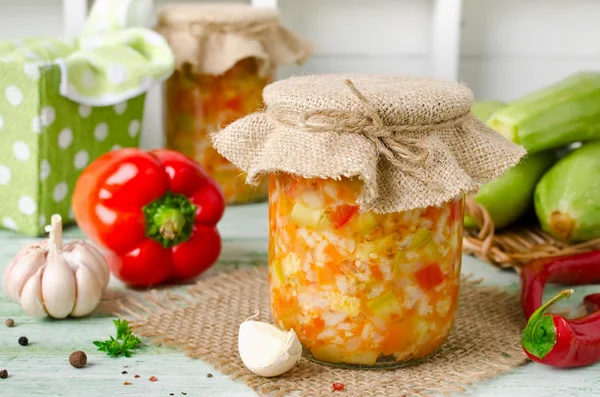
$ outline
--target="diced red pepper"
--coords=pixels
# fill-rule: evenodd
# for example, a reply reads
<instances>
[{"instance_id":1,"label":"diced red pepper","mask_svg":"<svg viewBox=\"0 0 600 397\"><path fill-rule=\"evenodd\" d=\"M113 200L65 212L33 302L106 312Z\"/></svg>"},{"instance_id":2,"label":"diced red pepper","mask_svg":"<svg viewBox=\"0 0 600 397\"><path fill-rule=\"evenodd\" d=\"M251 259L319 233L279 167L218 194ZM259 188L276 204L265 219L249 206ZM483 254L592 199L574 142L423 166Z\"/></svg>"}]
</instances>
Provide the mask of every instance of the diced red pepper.
<instances>
[{"instance_id":1,"label":"diced red pepper","mask_svg":"<svg viewBox=\"0 0 600 397\"><path fill-rule=\"evenodd\" d=\"M333 391L343 391L345 387L345 384L340 382L333 382L332 385Z\"/></svg>"},{"instance_id":2,"label":"diced red pepper","mask_svg":"<svg viewBox=\"0 0 600 397\"><path fill-rule=\"evenodd\" d=\"M350 221L358 211L360 207L346 204L342 204L344 205L337 206L333 211L329 212L328 217L334 228L338 229L342 227Z\"/></svg>"},{"instance_id":3,"label":"diced red pepper","mask_svg":"<svg viewBox=\"0 0 600 397\"><path fill-rule=\"evenodd\" d=\"M415 274L416 279L420 287L425 291L427 291L435 287L443 282L444 276L438 264L431 264L417 271Z\"/></svg>"}]
</instances>

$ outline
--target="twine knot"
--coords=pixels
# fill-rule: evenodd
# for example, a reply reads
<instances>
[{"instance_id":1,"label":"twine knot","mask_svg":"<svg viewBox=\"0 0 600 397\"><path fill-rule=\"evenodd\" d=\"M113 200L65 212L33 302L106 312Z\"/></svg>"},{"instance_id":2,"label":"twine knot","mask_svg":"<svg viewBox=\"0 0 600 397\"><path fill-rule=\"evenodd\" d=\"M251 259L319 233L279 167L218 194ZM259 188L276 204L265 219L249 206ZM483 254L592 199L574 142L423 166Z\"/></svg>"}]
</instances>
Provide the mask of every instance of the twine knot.
<instances>
[{"instance_id":1,"label":"twine knot","mask_svg":"<svg viewBox=\"0 0 600 397\"><path fill-rule=\"evenodd\" d=\"M374 106L355 86L352 81L347 79L345 84L363 108L363 112L357 111L329 109L307 111L302 115L301 124L303 128L311 132L333 132L361 134L373 144L378 154L384 158L392 165L405 173L413 176L425 182L426 180L421 168L432 153L425 139L413 138L402 133L409 132L423 132L455 125L463 121L467 114L440 123L420 125L387 125Z\"/></svg>"}]
</instances>

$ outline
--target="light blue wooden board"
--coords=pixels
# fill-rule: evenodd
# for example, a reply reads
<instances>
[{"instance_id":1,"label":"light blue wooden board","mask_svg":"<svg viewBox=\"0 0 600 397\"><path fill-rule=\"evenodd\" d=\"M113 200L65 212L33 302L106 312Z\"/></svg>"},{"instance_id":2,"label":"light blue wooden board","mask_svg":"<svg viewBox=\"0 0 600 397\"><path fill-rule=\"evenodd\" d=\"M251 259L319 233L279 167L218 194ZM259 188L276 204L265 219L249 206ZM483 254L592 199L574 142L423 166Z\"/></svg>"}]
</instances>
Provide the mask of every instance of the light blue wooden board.
<instances>
[{"instance_id":1,"label":"light blue wooden board","mask_svg":"<svg viewBox=\"0 0 600 397\"><path fill-rule=\"evenodd\" d=\"M189 359L175 349L146 346L132 358L112 359L95 351L92 341L113 334L112 317L98 316L77 320L55 321L42 321L26 317L18 306L0 293L0 369L7 368L11 377L0 381L0 396L15 397L38 396L169 396L170 392L182 397L181 392L188 392L187 396L245 397L257 395L242 383L232 381L201 361ZM543 397L600 396L600 365L574 370L558 370L535 364L528 364L507 374L471 387L464 396L539 396ZM265 204L230 207L219 227L224 239L223 253L214 271L227 267L265 263L267 248L267 208ZM463 257L463 272L483 277L486 284L506 286L518 290L518 278L513 272L501 271L471 257ZM35 240L0 231L0 268L1 272L20 247ZM68 355L75 350L86 350L90 363L85 369L74 369L68 363ZM570 302L579 302L585 294L598 291L600 287L576 288L576 296ZM110 288L113 293L128 292L121 283L113 279ZM27 347L19 346L16 339L25 334L32 343ZM18 327L6 328L2 322L9 317L17 321ZM70 228L65 233L67 237L82 236L77 228ZM152 383L147 379L154 375L160 379ZM554 293L559 288L548 288L547 295ZM122 385L126 381L132 382L131 386ZM128 371L127 375L120 374L124 370ZM212 378L205 377L210 371ZM139 373L140 379L132 378Z\"/></svg>"}]
</instances>

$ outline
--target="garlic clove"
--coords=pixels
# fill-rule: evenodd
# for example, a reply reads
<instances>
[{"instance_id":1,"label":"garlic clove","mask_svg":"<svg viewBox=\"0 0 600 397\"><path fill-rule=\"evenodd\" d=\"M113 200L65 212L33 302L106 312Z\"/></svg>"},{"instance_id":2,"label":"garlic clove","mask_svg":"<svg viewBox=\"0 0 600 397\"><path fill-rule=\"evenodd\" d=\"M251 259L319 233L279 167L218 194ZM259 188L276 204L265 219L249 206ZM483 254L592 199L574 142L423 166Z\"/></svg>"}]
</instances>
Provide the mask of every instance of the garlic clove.
<instances>
[{"instance_id":1,"label":"garlic clove","mask_svg":"<svg viewBox=\"0 0 600 397\"><path fill-rule=\"evenodd\" d=\"M23 288L21 293L20 304L26 314L33 317L43 318L47 316L47 314L42 303L42 281L41 281L44 268L39 268L35 274L29 277Z\"/></svg>"},{"instance_id":2,"label":"garlic clove","mask_svg":"<svg viewBox=\"0 0 600 397\"><path fill-rule=\"evenodd\" d=\"M30 248L29 251L17 256L13 262L9 266L6 270L3 278L4 290L7 295L15 302L19 302L22 291L27 280L31 277L44 265L46 260L44 250L37 248Z\"/></svg>"},{"instance_id":3,"label":"garlic clove","mask_svg":"<svg viewBox=\"0 0 600 397\"><path fill-rule=\"evenodd\" d=\"M271 377L280 375L288 371L300 360L302 353L302 347L295 332L291 330L288 332L282 330L271 324L259 321L247 320L240 324L238 340L238 348L240 356L245 366L254 373L260 376L267 377Z\"/></svg>"},{"instance_id":4,"label":"garlic clove","mask_svg":"<svg viewBox=\"0 0 600 397\"><path fill-rule=\"evenodd\" d=\"M62 252L50 251L47 258L47 262L42 279L42 298L46 309L49 315L54 318L61 319L66 318L72 310L75 303L76 291L75 279L73 274L62 254Z\"/></svg>"},{"instance_id":5,"label":"garlic clove","mask_svg":"<svg viewBox=\"0 0 600 397\"><path fill-rule=\"evenodd\" d=\"M72 310L71 316L75 317L79 317L88 315L96 308L102 297L102 291L100 283L95 275L85 266L81 266L75 273L75 277L77 290L77 296L75 301L75 305Z\"/></svg>"},{"instance_id":6,"label":"garlic clove","mask_svg":"<svg viewBox=\"0 0 600 397\"><path fill-rule=\"evenodd\" d=\"M89 264L93 263L95 266L89 266L98 277L103 292L107 288L110 278L110 270L102 253L95 247L91 244L83 240L79 240L74 243L73 253L77 252L81 255L80 260L84 263ZM93 258L93 261L89 259L86 258ZM83 258L84 254L86 259Z\"/></svg>"}]
</instances>

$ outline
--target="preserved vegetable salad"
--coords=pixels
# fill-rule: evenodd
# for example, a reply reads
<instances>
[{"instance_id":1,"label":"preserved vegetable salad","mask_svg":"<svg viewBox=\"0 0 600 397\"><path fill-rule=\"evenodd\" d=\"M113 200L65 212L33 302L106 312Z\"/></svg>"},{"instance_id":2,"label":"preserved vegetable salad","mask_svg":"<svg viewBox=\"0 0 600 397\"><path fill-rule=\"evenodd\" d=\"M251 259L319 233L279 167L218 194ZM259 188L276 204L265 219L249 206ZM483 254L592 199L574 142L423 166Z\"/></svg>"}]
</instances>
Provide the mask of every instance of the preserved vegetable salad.
<instances>
[{"instance_id":1,"label":"preserved vegetable salad","mask_svg":"<svg viewBox=\"0 0 600 397\"><path fill-rule=\"evenodd\" d=\"M369 366L397 365L429 356L441 346L450 332L457 309L461 260L463 196L440 206L386 214L362 211L356 203L361 187L359 180L305 179L282 173L269 175L269 210L270 228L269 251L269 282L273 318L281 328L294 330L305 347L316 360L331 363L358 364Z\"/></svg>"},{"instance_id":2,"label":"preserved vegetable salad","mask_svg":"<svg viewBox=\"0 0 600 397\"><path fill-rule=\"evenodd\" d=\"M257 187L245 185L246 174L217 153L211 143L210 134L239 118L255 111L263 105L261 95L263 88L271 79L260 77L256 60L252 58L245 58L237 63L225 73L220 76L194 73L189 65L175 72L166 84L166 143L168 148L183 153L196 160L221 187L227 203L234 203L238 204L264 200L267 196L266 180Z\"/></svg>"}]
</instances>

